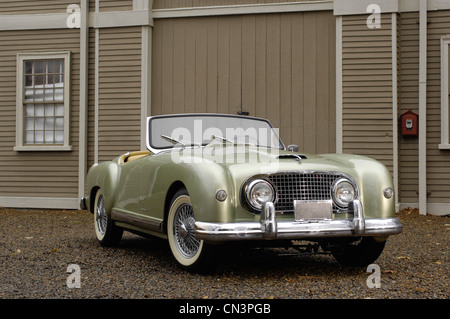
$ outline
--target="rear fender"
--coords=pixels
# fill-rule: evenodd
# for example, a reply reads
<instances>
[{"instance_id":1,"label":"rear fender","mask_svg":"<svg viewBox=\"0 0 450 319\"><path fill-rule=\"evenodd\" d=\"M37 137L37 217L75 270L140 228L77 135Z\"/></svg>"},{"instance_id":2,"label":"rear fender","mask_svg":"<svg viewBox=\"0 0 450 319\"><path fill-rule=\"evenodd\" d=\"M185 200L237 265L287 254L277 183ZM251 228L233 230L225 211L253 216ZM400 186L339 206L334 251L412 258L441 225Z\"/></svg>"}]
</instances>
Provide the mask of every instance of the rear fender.
<instances>
[{"instance_id":1,"label":"rear fender","mask_svg":"<svg viewBox=\"0 0 450 319\"><path fill-rule=\"evenodd\" d=\"M115 201L117 186L119 175L119 166L116 162L112 161L113 162L105 162L101 164L93 166L89 171L87 177L86 183L86 187L87 203L89 203L89 208L92 213L93 211L95 198L97 190L100 189L103 191L105 208L108 214L110 213Z\"/></svg>"}]
</instances>

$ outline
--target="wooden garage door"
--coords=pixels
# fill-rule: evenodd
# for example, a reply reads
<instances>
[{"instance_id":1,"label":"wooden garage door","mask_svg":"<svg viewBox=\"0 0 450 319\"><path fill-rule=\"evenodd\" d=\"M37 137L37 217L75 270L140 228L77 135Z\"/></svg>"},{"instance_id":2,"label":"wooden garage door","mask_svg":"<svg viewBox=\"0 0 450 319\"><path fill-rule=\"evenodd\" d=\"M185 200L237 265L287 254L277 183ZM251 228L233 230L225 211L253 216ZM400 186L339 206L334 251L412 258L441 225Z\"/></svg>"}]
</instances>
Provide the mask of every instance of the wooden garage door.
<instances>
[{"instance_id":1,"label":"wooden garage door","mask_svg":"<svg viewBox=\"0 0 450 319\"><path fill-rule=\"evenodd\" d=\"M299 144L302 151L316 153L335 152L335 20L331 11L315 12L250 15L165 19L156 19L153 32L153 60L152 115L178 113L204 112L237 114L246 111L251 116L266 117L278 128L285 144Z\"/></svg>"}]
</instances>

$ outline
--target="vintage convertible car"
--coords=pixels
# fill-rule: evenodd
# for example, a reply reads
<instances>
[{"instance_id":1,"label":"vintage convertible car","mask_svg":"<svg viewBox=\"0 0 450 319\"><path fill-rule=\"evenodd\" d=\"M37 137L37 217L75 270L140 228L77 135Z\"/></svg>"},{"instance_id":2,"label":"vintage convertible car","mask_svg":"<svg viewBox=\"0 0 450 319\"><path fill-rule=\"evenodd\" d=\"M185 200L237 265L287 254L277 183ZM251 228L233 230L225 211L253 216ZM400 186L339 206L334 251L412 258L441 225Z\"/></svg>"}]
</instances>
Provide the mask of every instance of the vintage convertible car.
<instances>
[{"instance_id":1,"label":"vintage convertible car","mask_svg":"<svg viewBox=\"0 0 450 319\"><path fill-rule=\"evenodd\" d=\"M310 251L330 252L340 263L356 266L368 265L378 258L384 248L387 237L402 232L402 224L396 216L391 173L380 163L367 157L345 154L331 154L315 155L298 153L298 146L292 145L286 148L269 121L255 117L214 114L185 114L148 117L147 130L147 150L124 154L110 161L95 165L89 170L86 182L85 197L81 199L81 206L94 214L96 236L102 246L118 245L124 230L146 235L160 236L167 239L174 258L182 268L194 271L207 269L213 255L220 251L221 244L232 242L279 246L293 245L313 247Z\"/></svg>"}]
</instances>

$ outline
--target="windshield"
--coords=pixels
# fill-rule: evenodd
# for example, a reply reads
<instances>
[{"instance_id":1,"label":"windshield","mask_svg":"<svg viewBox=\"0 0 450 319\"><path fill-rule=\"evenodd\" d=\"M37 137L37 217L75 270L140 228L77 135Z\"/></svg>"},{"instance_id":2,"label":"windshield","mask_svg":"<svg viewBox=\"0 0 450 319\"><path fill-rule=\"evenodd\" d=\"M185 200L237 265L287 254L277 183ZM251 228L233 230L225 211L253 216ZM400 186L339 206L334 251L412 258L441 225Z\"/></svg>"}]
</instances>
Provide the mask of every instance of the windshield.
<instances>
[{"instance_id":1,"label":"windshield","mask_svg":"<svg viewBox=\"0 0 450 319\"><path fill-rule=\"evenodd\" d=\"M209 114L182 114L178 115L166 115L150 117L148 119L147 147L151 150L156 151L171 148L175 145L180 146L187 146L206 145L214 141L225 143L248 144L263 147L279 149L284 149L284 145L280 139L277 130L273 128L271 124L268 120L244 116Z\"/></svg>"}]
</instances>

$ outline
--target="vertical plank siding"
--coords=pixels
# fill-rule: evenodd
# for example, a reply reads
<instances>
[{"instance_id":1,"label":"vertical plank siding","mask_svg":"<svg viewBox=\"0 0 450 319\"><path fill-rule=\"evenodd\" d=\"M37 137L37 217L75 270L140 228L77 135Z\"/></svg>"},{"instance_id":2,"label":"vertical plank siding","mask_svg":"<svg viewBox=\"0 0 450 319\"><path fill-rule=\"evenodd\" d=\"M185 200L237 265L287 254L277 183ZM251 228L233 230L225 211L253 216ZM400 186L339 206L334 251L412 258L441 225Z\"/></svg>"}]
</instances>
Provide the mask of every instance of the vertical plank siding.
<instances>
[{"instance_id":1,"label":"vertical plank siding","mask_svg":"<svg viewBox=\"0 0 450 319\"><path fill-rule=\"evenodd\" d=\"M372 157L384 163L393 172L393 136L392 129L393 125L392 110L392 53L391 16L387 14L382 14L382 27L378 29L368 29L366 22L367 16L343 16L343 151L349 153L355 153Z\"/></svg>"},{"instance_id":2,"label":"vertical plank siding","mask_svg":"<svg viewBox=\"0 0 450 319\"><path fill-rule=\"evenodd\" d=\"M244 110L253 116L266 117L278 128L285 143L297 143L304 152L335 152L335 23L332 12L308 12L302 13L272 14L170 19L155 20L153 34L153 63L152 114L163 114L189 112L236 113Z\"/></svg>"},{"instance_id":3,"label":"vertical plank siding","mask_svg":"<svg viewBox=\"0 0 450 319\"><path fill-rule=\"evenodd\" d=\"M54 197L72 198L77 197L78 189L78 151L79 129L79 89L80 79L79 30L64 29L62 30L48 30L44 32L36 30L0 32L0 95L0 155L2 159L0 163L0 196L21 196ZM37 51L44 51L71 50L71 81L70 126L71 144L74 149L70 152L14 152L16 129L16 69L18 52Z\"/></svg>"},{"instance_id":4,"label":"vertical plank siding","mask_svg":"<svg viewBox=\"0 0 450 319\"><path fill-rule=\"evenodd\" d=\"M99 161L105 161L128 151L138 150L140 146L141 93L141 27L125 27L119 28L101 29L99 43L99 124L98 128L99 144Z\"/></svg>"}]
</instances>

